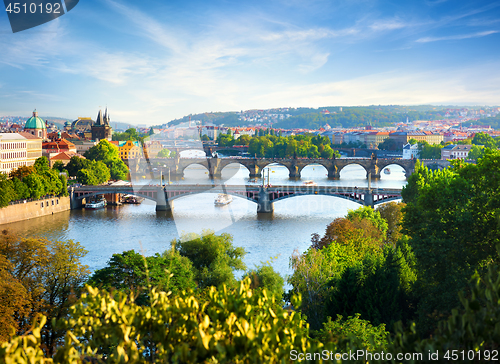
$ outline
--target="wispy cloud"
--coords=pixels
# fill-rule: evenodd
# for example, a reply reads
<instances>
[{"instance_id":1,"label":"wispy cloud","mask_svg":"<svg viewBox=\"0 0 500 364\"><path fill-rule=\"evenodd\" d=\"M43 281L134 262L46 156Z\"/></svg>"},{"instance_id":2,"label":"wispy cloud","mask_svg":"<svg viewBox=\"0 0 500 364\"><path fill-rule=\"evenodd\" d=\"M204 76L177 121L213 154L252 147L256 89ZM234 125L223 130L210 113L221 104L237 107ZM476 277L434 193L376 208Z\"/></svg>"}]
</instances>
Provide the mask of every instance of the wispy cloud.
<instances>
[{"instance_id":1,"label":"wispy cloud","mask_svg":"<svg viewBox=\"0 0 500 364\"><path fill-rule=\"evenodd\" d=\"M479 32L468 34L455 35L440 37L426 37L417 39L416 42L420 43L424 43L440 41L456 40L460 40L474 38L482 37L497 33L499 33L499 31L491 30L492 31L487 31Z\"/></svg>"}]
</instances>

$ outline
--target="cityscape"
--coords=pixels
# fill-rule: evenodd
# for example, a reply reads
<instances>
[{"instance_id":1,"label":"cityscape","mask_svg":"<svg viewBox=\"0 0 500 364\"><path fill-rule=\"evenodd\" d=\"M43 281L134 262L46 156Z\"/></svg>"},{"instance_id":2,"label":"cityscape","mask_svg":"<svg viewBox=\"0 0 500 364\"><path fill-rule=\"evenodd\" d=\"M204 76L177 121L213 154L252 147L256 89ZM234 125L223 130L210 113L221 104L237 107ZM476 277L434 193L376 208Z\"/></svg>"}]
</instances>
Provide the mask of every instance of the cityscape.
<instances>
[{"instance_id":1,"label":"cityscape","mask_svg":"<svg viewBox=\"0 0 500 364\"><path fill-rule=\"evenodd\" d=\"M500 249L500 143L499 2L432 0L414 2L364 1L189 1L73 0L35 3L6 1L0 18L0 363L348 363L497 362L500 357Z\"/></svg>"}]
</instances>

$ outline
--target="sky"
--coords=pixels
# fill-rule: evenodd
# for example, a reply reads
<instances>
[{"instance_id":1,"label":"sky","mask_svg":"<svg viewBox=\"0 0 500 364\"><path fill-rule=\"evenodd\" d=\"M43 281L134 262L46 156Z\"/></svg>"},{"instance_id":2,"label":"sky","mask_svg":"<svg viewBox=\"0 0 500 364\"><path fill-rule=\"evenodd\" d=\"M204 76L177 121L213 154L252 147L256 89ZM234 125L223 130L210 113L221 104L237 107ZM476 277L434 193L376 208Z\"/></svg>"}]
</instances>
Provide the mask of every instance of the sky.
<instances>
[{"instance_id":1,"label":"sky","mask_svg":"<svg viewBox=\"0 0 500 364\"><path fill-rule=\"evenodd\" d=\"M331 106L436 104L441 105L500 105L500 1L424 0L387 1L367 0L230 0L142 0L82 0L73 10L55 20L28 30L12 33L6 12L0 12L0 115L30 116L35 107L41 116L57 116L73 120L79 117L96 117L99 109L107 106L112 120L137 124L157 125L194 113L287 107L318 107Z\"/></svg>"}]
</instances>

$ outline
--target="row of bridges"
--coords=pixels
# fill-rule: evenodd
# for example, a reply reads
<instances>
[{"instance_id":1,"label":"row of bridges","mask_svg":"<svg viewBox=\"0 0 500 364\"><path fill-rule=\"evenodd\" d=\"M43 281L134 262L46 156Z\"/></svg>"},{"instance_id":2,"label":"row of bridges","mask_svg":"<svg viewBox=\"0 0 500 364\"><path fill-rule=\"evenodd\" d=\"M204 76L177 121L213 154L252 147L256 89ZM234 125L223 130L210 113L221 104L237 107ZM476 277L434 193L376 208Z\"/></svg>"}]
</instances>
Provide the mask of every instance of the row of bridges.
<instances>
[{"instance_id":1,"label":"row of bridges","mask_svg":"<svg viewBox=\"0 0 500 364\"><path fill-rule=\"evenodd\" d=\"M222 170L227 166L235 163L243 166L248 169L250 178L259 178L263 169L272 164L276 164L284 166L288 169L290 179L300 179L302 170L307 166L312 165L322 165L328 171L328 178L333 179L339 179L342 169L349 165L359 165L365 169L367 178L370 174L372 179L379 179L384 168L390 165L399 165L403 170L408 178L414 171L416 159L378 159L374 157L370 159L354 159L350 158L330 159L262 158L178 158L150 159L149 166L157 165L163 167L166 172L168 170L173 179L181 179L184 175L184 171L191 165L201 165L206 168L211 179L222 177ZM423 164L432 169L441 169L449 166L451 162L444 160L422 160ZM140 170L139 165L135 166L130 166L132 170ZM141 168L147 173L147 167Z\"/></svg>"},{"instance_id":2,"label":"row of bridges","mask_svg":"<svg viewBox=\"0 0 500 364\"><path fill-rule=\"evenodd\" d=\"M333 196L355 202L359 204L373 207L378 204L394 200L401 199L401 189L382 189L330 186L295 186L287 185L270 187L250 185L196 185L178 184L163 186L136 185L122 186L84 186L71 189L71 208L82 208L84 199L99 195L104 195L112 198L120 194L133 194L156 202L156 211L167 211L172 210L174 200L183 197L201 193L222 193L239 197L257 203L257 213L273 213L275 202L292 197L311 195Z\"/></svg>"}]
</instances>

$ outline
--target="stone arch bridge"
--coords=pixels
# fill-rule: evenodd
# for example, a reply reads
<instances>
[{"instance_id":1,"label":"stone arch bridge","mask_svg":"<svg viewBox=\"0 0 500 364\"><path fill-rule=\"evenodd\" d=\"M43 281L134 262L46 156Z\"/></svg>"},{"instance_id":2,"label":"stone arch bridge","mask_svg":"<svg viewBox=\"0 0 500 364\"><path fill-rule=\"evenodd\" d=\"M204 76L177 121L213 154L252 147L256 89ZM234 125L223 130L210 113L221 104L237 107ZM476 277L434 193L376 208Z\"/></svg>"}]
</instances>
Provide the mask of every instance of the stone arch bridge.
<instances>
[{"instance_id":1,"label":"stone arch bridge","mask_svg":"<svg viewBox=\"0 0 500 364\"><path fill-rule=\"evenodd\" d=\"M379 179L382 169L390 165L397 165L403 168L408 178L414 171L416 160L394 159L379 159L375 158L369 159L353 159L349 158L333 159L292 159L286 158L282 159L276 158L172 158L170 159L152 159L150 162L157 165L164 165L165 171L169 170L170 174L173 179L179 179L183 177L185 169L191 165L196 164L204 166L208 170L209 178L221 178L223 169L230 164L239 164L245 166L249 171L250 178L257 178L261 176L261 171L267 166L271 164L277 164L285 166L288 170L290 179L300 179L302 170L308 165L317 164L324 166L328 173L328 178L335 179L340 179L340 173L344 167L354 164L359 165L365 169L367 179L370 174L372 179ZM445 168L451 164L447 161L439 160L423 160L424 165L435 165L435 168Z\"/></svg>"}]
</instances>

